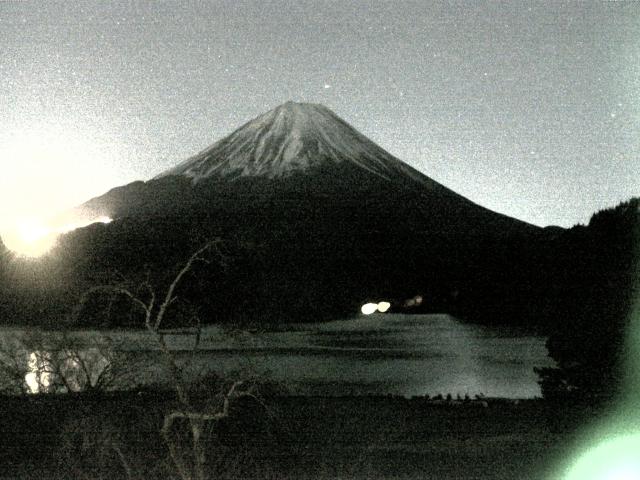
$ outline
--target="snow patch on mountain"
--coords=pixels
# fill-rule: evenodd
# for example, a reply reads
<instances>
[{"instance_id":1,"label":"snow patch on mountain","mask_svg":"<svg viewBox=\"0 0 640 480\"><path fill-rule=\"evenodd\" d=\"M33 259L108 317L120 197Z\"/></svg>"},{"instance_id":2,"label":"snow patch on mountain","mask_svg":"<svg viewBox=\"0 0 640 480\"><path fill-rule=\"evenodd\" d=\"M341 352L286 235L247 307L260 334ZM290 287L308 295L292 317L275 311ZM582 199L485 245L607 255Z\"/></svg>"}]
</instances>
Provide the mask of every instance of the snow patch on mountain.
<instances>
[{"instance_id":1,"label":"snow patch on mountain","mask_svg":"<svg viewBox=\"0 0 640 480\"><path fill-rule=\"evenodd\" d=\"M260 176L270 178L286 177L295 172L309 172L317 167L347 163L376 176L390 181L399 176L409 177L422 183L429 182L428 178L408 166L365 137L326 107L315 104L287 102L253 119L232 133L196 155L157 176L180 175L192 178L194 183L210 177L231 178L242 176Z\"/></svg>"}]
</instances>

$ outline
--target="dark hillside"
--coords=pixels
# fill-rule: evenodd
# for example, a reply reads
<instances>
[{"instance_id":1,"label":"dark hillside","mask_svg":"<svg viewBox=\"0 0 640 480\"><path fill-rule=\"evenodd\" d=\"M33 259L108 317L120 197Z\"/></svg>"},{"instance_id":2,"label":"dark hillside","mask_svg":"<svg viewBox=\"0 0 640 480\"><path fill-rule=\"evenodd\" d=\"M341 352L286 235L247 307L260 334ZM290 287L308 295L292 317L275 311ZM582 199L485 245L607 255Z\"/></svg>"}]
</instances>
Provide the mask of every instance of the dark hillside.
<instances>
[{"instance_id":1,"label":"dark hillside","mask_svg":"<svg viewBox=\"0 0 640 480\"><path fill-rule=\"evenodd\" d=\"M550 354L559 364L559 369L549 369L543 372L543 391L549 396L564 395L572 391L577 394L607 397L619 390L624 384L625 343L631 324L633 303L637 300L640 280L640 199L636 198L612 208L594 214L588 226L578 226L565 232L559 239L554 253L555 263L550 266L552 285L551 293L558 320L552 327L548 346Z\"/></svg>"}]
</instances>

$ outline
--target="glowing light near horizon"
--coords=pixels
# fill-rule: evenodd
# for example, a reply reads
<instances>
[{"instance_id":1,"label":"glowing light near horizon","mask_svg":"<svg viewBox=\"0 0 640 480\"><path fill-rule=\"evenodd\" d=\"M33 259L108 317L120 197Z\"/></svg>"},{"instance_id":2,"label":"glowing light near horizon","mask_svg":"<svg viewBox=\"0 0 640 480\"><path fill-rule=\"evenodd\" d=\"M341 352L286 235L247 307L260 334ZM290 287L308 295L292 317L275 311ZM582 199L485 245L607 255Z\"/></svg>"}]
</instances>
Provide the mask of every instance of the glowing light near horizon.
<instances>
[{"instance_id":1,"label":"glowing light near horizon","mask_svg":"<svg viewBox=\"0 0 640 480\"><path fill-rule=\"evenodd\" d=\"M383 313L387 312L391 306L390 302L382 301L378 303L367 303L361 306L361 313L365 315L369 315L376 312Z\"/></svg>"},{"instance_id":2,"label":"glowing light near horizon","mask_svg":"<svg viewBox=\"0 0 640 480\"><path fill-rule=\"evenodd\" d=\"M50 233L49 229L40 222L40 221L33 219L26 219L18 223L17 232L20 237L27 243L32 244L36 242Z\"/></svg>"},{"instance_id":3,"label":"glowing light near horizon","mask_svg":"<svg viewBox=\"0 0 640 480\"><path fill-rule=\"evenodd\" d=\"M377 304L375 303L367 303L361 306L361 313L365 315L369 315L372 314L377 311Z\"/></svg>"},{"instance_id":4,"label":"glowing light near horizon","mask_svg":"<svg viewBox=\"0 0 640 480\"><path fill-rule=\"evenodd\" d=\"M390 309L391 305L389 302L384 301L377 303L377 311L381 312L379 313L384 313L388 311Z\"/></svg>"},{"instance_id":5,"label":"glowing light near horizon","mask_svg":"<svg viewBox=\"0 0 640 480\"><path fill-rule=\"evenodd\" d=\"M46 253L53 247L57 236L45 223L38 219L32 218L18 220L13 228L10 227L1 233L3 242L7 248L17 254L27 257L38 257Z\"/></svg>"},{"instance_id":6,"label":"glowing light near horizon","mask_svg":"<svg viewBox=\"0 0 640 480\"><path fill-rule=\"evenodd\" d=\"M77 229L96 223L108 224L113 220L107 216L102 216L95 219L86 221L70 223L57 227L51 227L41 220L35 219L24 219L18 222L16 226L3 234L2 238L6 247L15 253L22 256L35 258L43 255L53 248L56 243L59 236Z\"/></svg>"},{"instance_id":7,"label":"glowing light near horizon","mask_svg":"<svg viewBox=\"0 0 640 480\"><path fill-rule=\"evenodd\" d=\"M25 257L38 257L50 250L55 244L58 235L95 221L66 225L48 221L58 213L66 211L120 183L120 173L115 171L111 160L115 153L112 143L106 143L101 135L85 124L72 124L69 119L51 118L42 118L26 125L17 125L0 133L0 158L2 162L2 173L0 177L0 235L4 244L11 250Z\"/></svg>"},{"instance_id":8,"label":"glowing light near horizon","mask_svg":"<svg viewBox=\"0 0 640 480\"><path fill-rule=\"evenodd\" d=\"M57 233L67 233L76 229L85 227L92 224L97 223L101 223L106 224L110 223L114 220L107 216L101 216L96 219L88 221L73 223L66 224L56 230Z\"/></svg>"}]
</instances>

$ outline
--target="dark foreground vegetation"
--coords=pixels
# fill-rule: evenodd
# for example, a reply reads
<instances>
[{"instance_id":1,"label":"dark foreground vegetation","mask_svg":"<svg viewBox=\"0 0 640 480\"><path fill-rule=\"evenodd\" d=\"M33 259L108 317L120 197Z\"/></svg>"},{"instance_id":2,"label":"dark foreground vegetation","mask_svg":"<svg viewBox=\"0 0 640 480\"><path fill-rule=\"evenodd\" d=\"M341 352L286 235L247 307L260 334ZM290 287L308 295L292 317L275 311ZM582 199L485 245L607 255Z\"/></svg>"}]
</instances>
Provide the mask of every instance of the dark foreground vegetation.
<instances>
[{"instance_id":1,"label":"dark foreground vegetation","mask_svg":"<svg viewBox=\"0 0 640 480\"><path fill-rule=\"evenodd\" d=\"M594 415L592 406L534 400L516 402L501 400L443 402L393 397L309 397L265 396L258 400L248 398L236 403L227 419L204 431L202 440L207 454L206 478L237 479L552 479L559 463L569 455L574 435L578 428ZM49 478L124 479L179 478L160 433L164 413L177 405L172 391L147 391L84 395L33 395L25 397L0 397L0 434L3 446L0 450L0 478ZM189 452L188 435L176 425L175 437L179 440L184 432L184 450ZM199 396L199 401L207 402L207 394Z\"/></svg>"}]
</instances>

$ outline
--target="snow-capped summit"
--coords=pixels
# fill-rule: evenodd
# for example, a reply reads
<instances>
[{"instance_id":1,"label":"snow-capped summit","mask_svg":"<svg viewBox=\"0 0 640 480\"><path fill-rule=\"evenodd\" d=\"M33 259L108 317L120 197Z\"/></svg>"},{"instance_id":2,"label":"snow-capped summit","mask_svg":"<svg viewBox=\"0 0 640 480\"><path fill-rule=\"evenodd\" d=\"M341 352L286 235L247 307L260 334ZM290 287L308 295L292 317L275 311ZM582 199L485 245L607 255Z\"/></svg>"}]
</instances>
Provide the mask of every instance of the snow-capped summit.
<instances>
[{"instance_id":1,"label":"snow-capped summit","mask_svg":"<svg viewBox=\"0 0 640 480\"><path fill-rule=\"evenodd\" d=\"M347 163L386 180L408 176L424 184L428 179L368 139L323 105L306 103L296 103L289 101L255 118L204 150L173 168L162 173L156 178L172 175L190 176L195 184L203 179L214 177L231 179L242 176L257 176L271 178L287 177L295 172L307 172L316 168Z\"/></svg>"},{"instance_id":2,"label":"snow-capped summit","mask_svg":"<svg viewBox=\"0 0 640 480\"><path fill-rule=\"evenodd\" d=\"M419 172L378 146L323 105L287 102L253 119L201 152L150 180L118 187L73 209L72 217L90 220L104 216L111 218L199 218L213 215L217 226L228 221L236 225L253 225L255 212L270 212L274 215L313 217L315 227L335 232L345 230L345 224L368 232L370 219L379 216L395 229L402 225L409 229L415 227L421 232L475 232L488 230L506 232L530 226L487 210ZM349 219L342 218L345 212L354 212ZM291 223L290 229L308 229Z\"/></svg>"}]
</instances>

